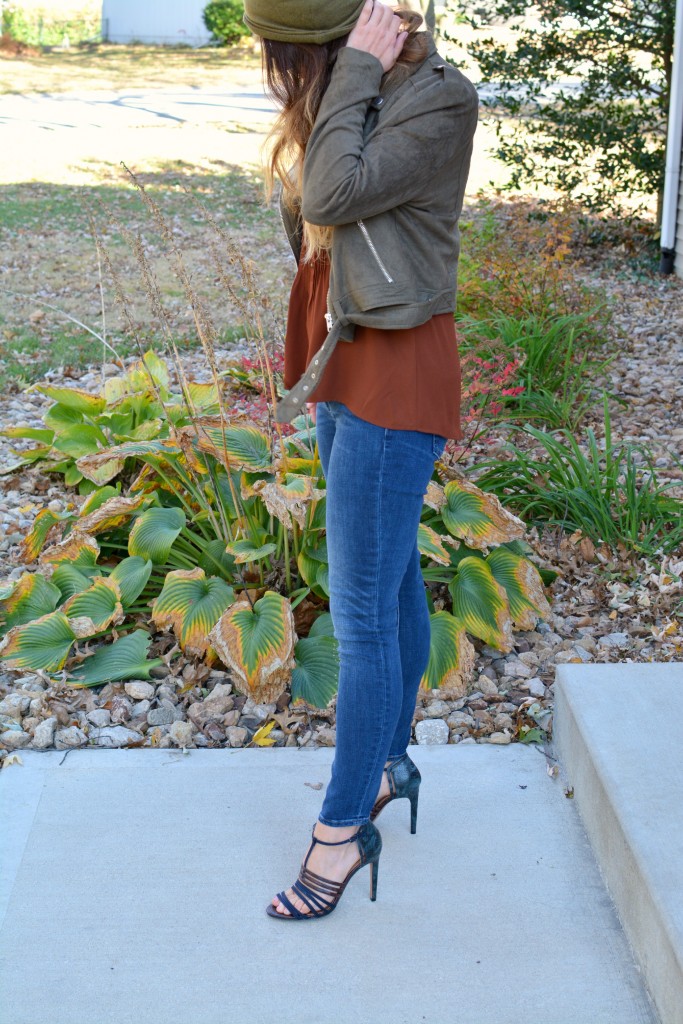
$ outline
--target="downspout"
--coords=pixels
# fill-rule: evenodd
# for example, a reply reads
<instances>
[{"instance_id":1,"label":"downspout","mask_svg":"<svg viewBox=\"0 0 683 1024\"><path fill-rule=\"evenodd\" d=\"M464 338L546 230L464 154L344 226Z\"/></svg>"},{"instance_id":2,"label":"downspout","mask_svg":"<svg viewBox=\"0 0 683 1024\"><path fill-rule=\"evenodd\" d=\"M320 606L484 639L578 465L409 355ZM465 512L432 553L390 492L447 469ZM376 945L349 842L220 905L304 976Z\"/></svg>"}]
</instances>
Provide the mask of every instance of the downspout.
<instances>
[{"instance_id":1,"label":"downspout","mask_svg":"<svg viewBox=\"0 0 683 1024\"><path fill-rule=\"evenodd\" d=\"M683 0L677 0L676 4L673 61L667 137L665 178L662 214L660 272L665 275L674 271L676 236L676 224L680 192L681 150L683 142Z\"/></svg>"}]
</instances>

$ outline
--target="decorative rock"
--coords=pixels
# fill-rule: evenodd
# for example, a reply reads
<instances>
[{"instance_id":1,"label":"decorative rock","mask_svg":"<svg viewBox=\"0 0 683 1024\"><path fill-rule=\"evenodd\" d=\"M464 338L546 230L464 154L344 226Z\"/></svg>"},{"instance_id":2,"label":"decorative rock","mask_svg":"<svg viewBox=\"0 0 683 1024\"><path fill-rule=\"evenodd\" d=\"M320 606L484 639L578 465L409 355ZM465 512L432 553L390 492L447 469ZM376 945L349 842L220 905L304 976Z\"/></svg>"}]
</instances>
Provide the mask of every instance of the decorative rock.
<instances>
[{"instance_id":1,"label":"decorative rock","mask_svg":"<svg viewBox=\"0 0 683 1024\"><path fill-rule=\"evenodd\" d=\"M498 688L495 682L485 675L483 674L478 677L477 685L480 691L485 695L494 695L498 694Z\"/></svg>"},{"instance_id":2,"label":"decorative rock","mask_svg":"<svg viewBox=\"0 0 683 1024\"><path fill-rule=\"evenodd\" d=\"M222 721L225 728L235 726L239 723L240 713L237 709L234 709L229 711L224 715Z\"/></svg>"},{"instance_id":3,"label":"decorative rock","mask_svg":"<svg viewBox=\"0 0 683 1024\"><path fill-rule=\"evenodd\" d=\"M9 693L0 703L0 714L6 715L15 719L20 720L23 714L28 713L31 698L25 694L15 693Z\"/></svg>"},{"instance_id":4,"label":"decorative rock","mask_svg":"<svg viewBox=\"0 0 683 1024\"><path fill-rule=\"evenodd\" d=\"M32 744L36 749L47 749L53 745L54 735L57 724L57 717L51 716L40 723L36 728L34 732Z\"/></svg>"},{"instance_id":5,"label":"decorative rock","mask_svg":"<svg viewBox=\"0 0 683 1024\"><path fill-rule=\"evenodd\" d=\"M545 696L545 686L539 677L534 677L524 684L531 696L541 698Z\"/></svg>"},{"instance_id":6,"label":"decorative rock","mask_svg":"<svg viewBox=\"0 0 683 1024\"><path fill-rule=\"evenodd\" d=\"M17 749L25 747L31 740L30 734L20 729L10 729L3 731L0 735L0 745L8 749Z\"/></svg>"},{"instance_id":7,"label":"decorative rock","mask_svg":"<svg viewBox=\"0 0 683 1024\"><path fill-rule=\"evenodd\" d=\"M620 650L631 646L632 642L631 638L628 634L621 632L617 632L598 638L598 644L603 647Z\"/></svg>"},{"instance_id":8,"label":"decorative rock","mask_svg":"<svg viewBox=\"0 0 683 1024\"><path fill-rule=\"evenodd\" d=\"M443 700L434 700L424 706L424 714L426 719L433 719L440 718L450 713L450 706Z\"/></svg>"},{"instance_id":9,"label":"decorative rock","mask_svg":"<svg viewBox=\"0 0 683 1024\"><path fill-rule=\"evenodd\" d=\"M152 709L147 712L147 720L150 726L155 726L171 724L175 719L174 711L164 706Z\"/></svg>"},{"instance_id":10,"label":"decorative rock","mask_svg":"<svg viewBox=\"0 0 683 1024\"><path fill-rule=\"evenodd\" d=\"M336 728L324 727L319 729L316 736L317 742L322 745L332 747L336 745ZM272 730L269 736L272 737L277 730Z\"/></svg>"},{"instance_id":11,"label":"decorative rock","mask_svg":"<svg viewBox=\"0 0 683 1024\"><path fill-rule=\"evenodd\" d=\"M96 746L105 747L121 747L126 745L131 742L139 743L141 739L141 734L134 730L121 725L112 726L92 729L90 732L90 738Z\"/></svg>"},{"instance_id":12,"label":"decorative rock","mask_svg":"<svg viewBox=\"0 0 683 1024\"><path fill-rule=\"evenodd\" d=\"M188 747L193 741L193 728L190 722L176 720L170 727L168 734L176 745L180 747Z\"/></svg>"},{"instance_id":13,"label":"decorative rock","mask_svg":"<svg viewBox=\"0 0 683 1024\"><path fill-rule=\"evenodd\" d=\"M226 729L226 738L230 747L242 747L247 741L248 737L248 733L246 729L238 726L231 726Z\"/></svg>"},{"instance_id":14,"label":"decorative rock","mask_svg":"<svg viewBox=\"0 0 683 1024\"><path fill-rule=\"evenodd\" d=\"M446 721L448 726L453 729L469 728L474 725L474 718L469 714L462 712L453 712Z\"/></svg>"},{"instance_id":15,"label":"decorative rock","mask_svg":"<svg viewBox=\"0 0 683 1024\"><path fill-rule=\"evenodd\" d=\"M155 693L155 688L153 684L143 681L132 681L125 683L124 689L126 693L135 700L140 700L149 699L153 697Z\"/></svg>"},{"instance_id":16,"label":"decorative rock","mask_svg":"<svg viewBox=\"0 0 683 1024\"><path fill-rule=\"evenodd\" d=\"M449 728L445 721L441 719L432 719L418 722L415 728L415 733L418 744L423 745L435 745L448 743L449 735Z\"/></svg>"},{"instance_id":17,"label":"decorative rock","mask_svg":"<svg viewBox=\"0 0 683 1024\"><path fill-rule=\"evenodd\" d=\"M511 738L508 734L501 732L492 732L487 738L488 743L493 743L501 745L508 744L511 742Z\"/></svg>"},{"instance_id":18,"label":"decorative rock","mask_svg":"<svg viewBox=\"0 0 683 1024\"><path fill-rule=\"evenodd\" d=\"M54 746L58 749L69 749L79 747L87 744L88 738L84 732L76 726L73 726L57 730L54 737Z\"/></svg>"},{"instance_id":19,"label":"decorative rock","mask_svg":"<svg viewBox=\"0 0 683 1024\"><path fill-rule=\"evenodd\" d=\"M134 705L132 713L133 717L139 717L147 714L151 706L151 703L149 699L144 699L139 701Z\"/></svg>"},{"instance_id":20,"label":"decorative rock","mask_svg":"<svg viewBox=\"0 0 683 1024\"><path fill-rule=\"evenodd\" d=\"M111 715L108 709L104 708L95 708L87 714L88 721L95 727L101 728L109 726L111 722Z\"/></svg>"},{"instance_id":21,"label":"decorative rock","mask_svg":"<svg viewBox=\"0 0 683 1024\"><path fill-rule=\"evenodd\" d=\"M20 720L7 715L0 715L0 730L21 730L22 726Z\"/></svg>"},{"instance_id":22,"label":"decorative rock","mask_svg":"<svg viewBox=\"0 0 683 1024\"><path fill-rule=\"evenodd\" d=\"M131 716L132 706L131 701L121 694L115 694L111 700L112 705L111 712L111 721L116 724L119 724L129 720Z\"/></svg>"},{"instance_id":23,"label":"decorative rock","mask_svg":"<svg viewBox=\"0 0 683 1024\"><path fill-rule=\"evenodd\" d=\"M514 730L514 722L510 715L505 713L500 713L495 715L494 720L495 731L503 731L507 729Z\"/></svg>"},{"instance_id":24,"label":"decorative rock","mask_svg":"<svg viewBox=\"0 0 683 1024\"><path fill-rule=\"evenodd\" d=\"M516 677L528 678L533 675L533 670L517 657L512 656L505 659L505 674Z\"/></svg>"}]
</instances>

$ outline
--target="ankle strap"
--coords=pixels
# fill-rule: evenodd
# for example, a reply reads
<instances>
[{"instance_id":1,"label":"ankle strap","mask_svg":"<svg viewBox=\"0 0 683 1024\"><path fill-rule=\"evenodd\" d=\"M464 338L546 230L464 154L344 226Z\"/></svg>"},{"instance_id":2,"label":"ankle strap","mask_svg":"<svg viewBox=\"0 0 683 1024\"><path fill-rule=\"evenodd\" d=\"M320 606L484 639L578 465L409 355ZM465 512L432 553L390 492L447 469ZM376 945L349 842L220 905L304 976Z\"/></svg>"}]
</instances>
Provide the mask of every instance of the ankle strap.
<instances>
[{"instance_id":1,"label":"ankle strap","mask_svg":"<svg viewBox=\"0 0 683 1024\"><path fill-rule=\"evenodd\" d=\"M348 838L337 842L331 842L320 839L315 834L315 823L312 830L312 838L314 843L331 846L336 845L341 845L357 841L358 837L357 832Z\"/></svg>"}]
</instances>

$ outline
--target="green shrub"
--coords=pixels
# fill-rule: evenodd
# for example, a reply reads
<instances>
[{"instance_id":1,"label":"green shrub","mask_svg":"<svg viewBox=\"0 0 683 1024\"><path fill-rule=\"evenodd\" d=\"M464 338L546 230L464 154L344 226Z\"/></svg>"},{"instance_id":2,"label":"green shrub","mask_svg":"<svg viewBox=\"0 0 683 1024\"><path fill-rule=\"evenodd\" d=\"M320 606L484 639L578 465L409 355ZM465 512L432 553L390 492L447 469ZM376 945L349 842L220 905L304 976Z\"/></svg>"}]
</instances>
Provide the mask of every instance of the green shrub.
<instances>
[{"instance_id":1,"label":"green shrub","mask_svg":"<svg viewBox=\"0 0 683 1024\"><path fill-rule=\"evenodd\" d=\"M73 44L99 37L101 32L101 4L86 1L80 6L74 5L65 10L60 11L51 6L26 8L20 3L6 3L2 10L2 31L14 39L32 46L53 46L62 44L66 37Z\"/></svg>"},{"instance_id":2,"label":"green shrub","mask_svg":"<svg viewBox=\"0 0 683 1024\"><path fill-rule=\"evenodd\" d=\"M243 20L244 6L240 0L213 0L204 7L203 18L206 27L212 34L215 39L226 45L237 43L243 37L250 33Z\"/></svg>"}]
</instances>

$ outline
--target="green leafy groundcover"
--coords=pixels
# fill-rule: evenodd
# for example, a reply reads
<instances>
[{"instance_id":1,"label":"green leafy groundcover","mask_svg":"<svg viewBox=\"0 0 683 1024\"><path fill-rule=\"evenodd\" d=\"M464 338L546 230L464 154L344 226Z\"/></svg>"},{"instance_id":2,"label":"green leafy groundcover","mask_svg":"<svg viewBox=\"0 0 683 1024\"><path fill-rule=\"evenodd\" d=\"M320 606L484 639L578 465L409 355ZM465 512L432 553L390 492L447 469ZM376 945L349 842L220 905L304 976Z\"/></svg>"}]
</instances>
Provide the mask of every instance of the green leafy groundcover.
<instances>
[{"instance_id":1,"label":"green leafy groundcover","mask_svg":"<svg viewBox=\"0 0 683 1024\"><path fill-rule=\"evenodd\" d=\"M62 387L40 386L53 403L45 416L45 430L15 427L10 436L31 438L37 445L21 455L24 461L61 474L83 496L63 513L41 512L22 544L25 562L38 561L37 569L0 588L0 655L6 668L61 673L79 687L146 676L160 661L149 656L152 628L172 632L184 656L228 663L256 701L280 682L290 687L293 700L324 708L337 690L338 655L329 612L328 561L325 534L325 485L312 420L300 416L289 435L272 435L249 423L229 421L221 382L185 384L182 396L170 391L168 366L151 351L121 376L108 379L99 395ZM431 654L422 684L428 688L462 687L472 670L473 648L467 634L508 652L514 627L527 629L550 612L544 588L555 576L534 566L522 523L496 499L441 463L435 470L425 498L418 540L425 581L441 603L432 617Z\"/></svg>"}]
</instances>

